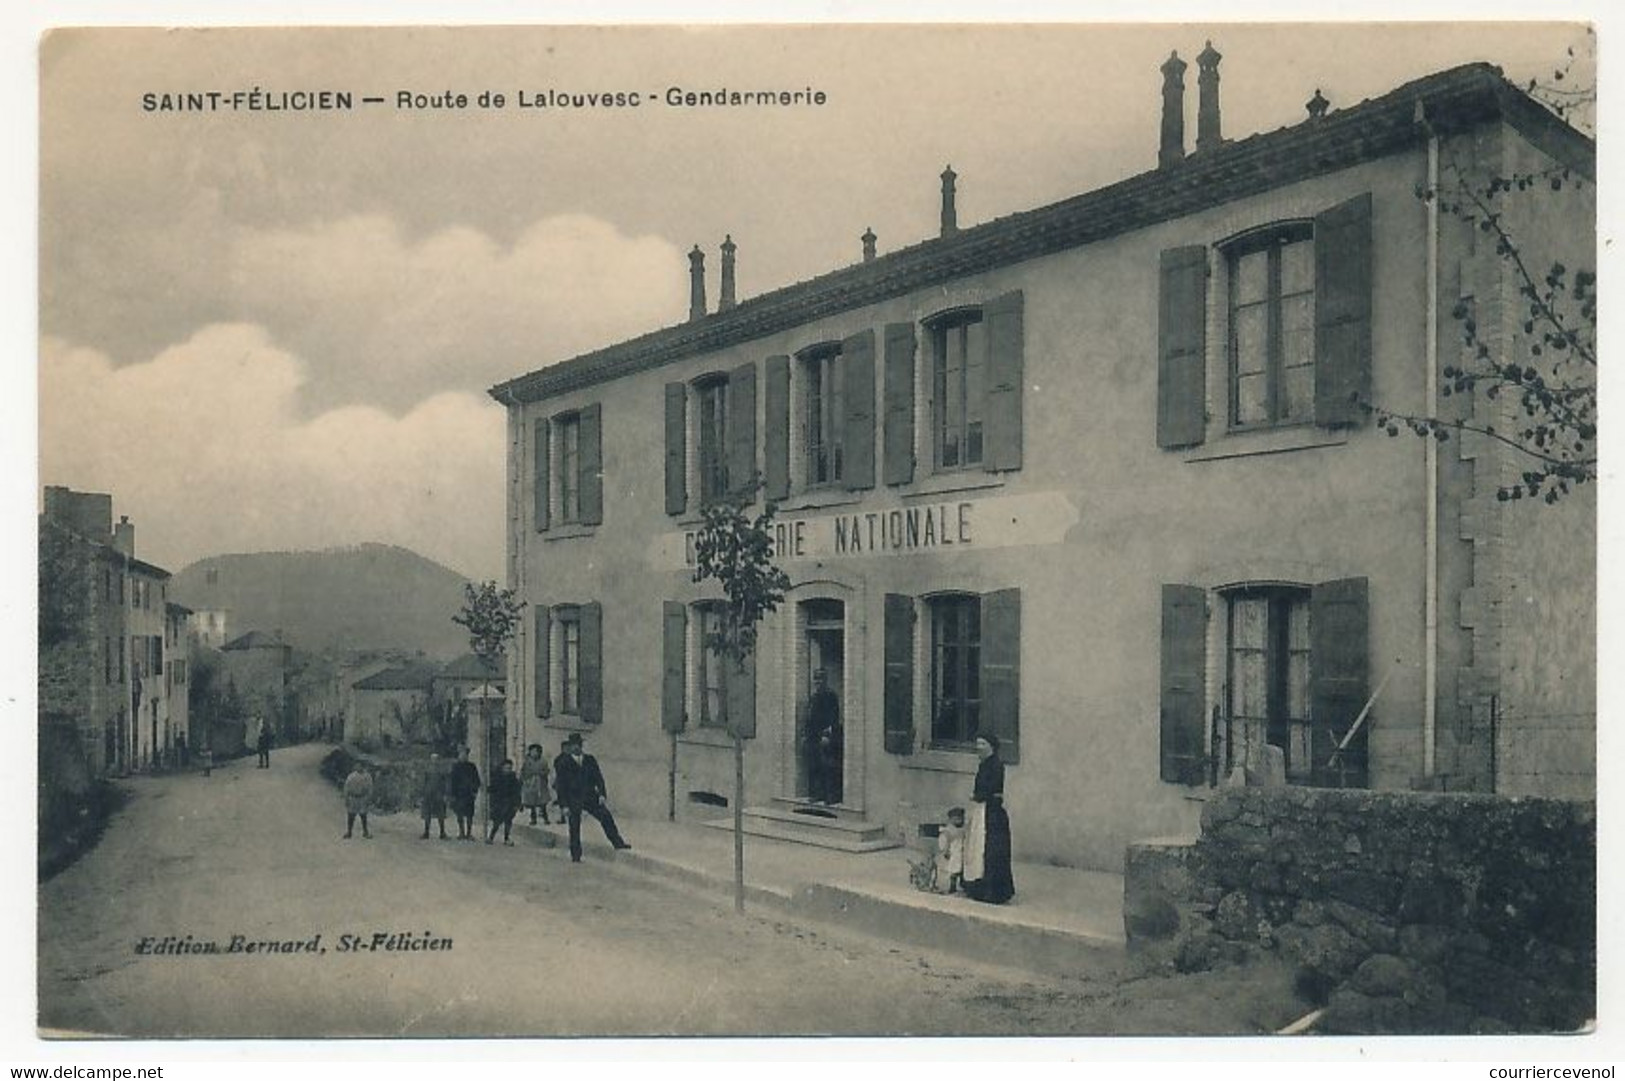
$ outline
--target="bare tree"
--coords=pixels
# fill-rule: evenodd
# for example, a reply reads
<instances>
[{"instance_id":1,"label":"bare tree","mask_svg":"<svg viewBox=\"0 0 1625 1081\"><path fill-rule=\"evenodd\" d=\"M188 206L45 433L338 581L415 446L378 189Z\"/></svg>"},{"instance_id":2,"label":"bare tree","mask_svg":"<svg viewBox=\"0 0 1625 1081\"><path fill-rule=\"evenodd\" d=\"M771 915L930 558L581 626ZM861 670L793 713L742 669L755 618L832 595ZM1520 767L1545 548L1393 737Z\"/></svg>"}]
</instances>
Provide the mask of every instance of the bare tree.
<instances>
[{"instance_id":1,"label":"bare tree","mask_svg":"<svg viewBox=\"0 0 1625 1081\"><path fill-rule=\"evenodd\" d=\"M1393 437L1406 428L1422 437L1445 441L1454 432L1475 432L1513 449L1521 462L1519 481L1498 487L1497 497L1504 501L1538 497L1551 505L1597 477L1597 437L1596 274L1590 267L1571 267L1559 259L1539 263L1529 237L1515 235L1516 200L1555 199L1581 188L1590 181L1560 162L1539 170L1476 175L1447 151L1438 184L1418 186L1417 196L1486 237L1519 296L1516 317L1522 333L1518 349L1499 349L1486 335L1471 301L1458 302L1452 313L1465 346L1466 361L1444 366L1441 396L1479 396L1491 402L1504 397L1515 402L1512 424L1499 426L1476 415L1446 417L1406 412L1378 402L1360 402ZM1566 89L1553 110L1560 117L1575 116L1587 94ZM1553 72L1559 85L1567 78L1564 67Z\"/></svg>"},{"instance_id":2,"label":"bare tree","mask_svg":"<svg viewBox=\"0 0 1625 1081\"><path fill-rule=\"evenodd\" d=\"M786 573L774 564L772 526L776 508L771 502L753 518L747 514L754 485L743 494L708 505L703 512L704 521L696 539L695 582L718 581L726 598L724 615L717 630L708 634L705 645L743 675L756 649L759 622L781 603L790 584ZM754 717L739 716L730 707L726 723L735 745L734 835L735 845L735 909L744 912L743 804L744 800L744 741L755 736Z\"/></svg>"}]
</instances>

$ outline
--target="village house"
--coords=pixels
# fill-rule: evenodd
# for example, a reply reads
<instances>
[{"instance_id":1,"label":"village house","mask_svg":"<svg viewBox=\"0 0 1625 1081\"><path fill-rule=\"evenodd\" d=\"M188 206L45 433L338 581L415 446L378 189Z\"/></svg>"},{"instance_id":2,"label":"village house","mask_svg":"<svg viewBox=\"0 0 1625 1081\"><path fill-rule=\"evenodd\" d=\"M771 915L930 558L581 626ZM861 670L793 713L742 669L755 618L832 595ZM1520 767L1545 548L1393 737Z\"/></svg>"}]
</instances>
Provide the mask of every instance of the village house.
<instances>
[{"instance_id":1,"label":"village house","mask_svg":"<svg viewBox=\"0 0 1625 1081\"><path fill-rule=\"evenodd\" d=\"M126 516L112 523L112 496L48 485L40 522L42 599L49 590L75 599L68 609L73 624L54 633L52 642L42 641L39 661L41 721L71 730L90 776L158 768L178 762L178 736L188 732L185 609L166 600L169 571L135 557L135 527Z\"/></svg>"},{"instance_id":2,"label":"village house","mask_svg":"<svg viewBox=\"0 0 1625 1081\"><path fill-rule=\"evenodd\" d=\"M449 707L455 711L461 702L469 693L487 687L499 691L504 690L507 673L507 662L504 656L489 664L473 653L467 653L448 663L433 675L433 699L439 709Z\"/></svg>"},{"instance_id":3,"label":"village house","mask_svg":"<svg viewBox=\"0 0 1625 1081\"><path fill-rule=\"evenodd\" d=\"M343 737L346 742L397 743L421 739L427 734L430 723L430 695L433 677L433 668L425 664L408 664L387 667L352 683L349 710L345 716Z\"/></svg>"},{"instance_id":4,"label":"village house","mask_svg":"<svg viewBox=\"0 0 1625 1081\"><path fill-rule=\"evenodd\" d=\"M665 817L672 767L679 819L706 820L734 788L728 720L755 731L745 757L750 829L847 846L889 839L969 798L976 735L1002 739L1016 858L1115 869L1136 838L1193 834L1210 790L1245 766L1296 785L1468 789L1590 797L1595 775L1595 502L1589 486L1553 506L1497 500L1497 488L1519 477L1518 451L1490 438L1391 438L1361 405L1503 425L1514 404L1441 395L1442 369L1470 361L1456 313L1468 308L1497 356L1528 348L1513 271L1491 240L1420 192L1460 177L1564 174L1581 183L1508 201L1507 228L1528 241L1531 265L1594 266L1594 146L1484 64L1442 71L1372 100L1332 107L1316 90L1299 124L1236 140L1221 135L1217 50L1200 55L1195 149L1184 144L1184 61L1169 58L1156 168L1056 204L961 229L953 170L942 173L940 236L883 256L871 230L854 265L753 298L736 299L733 238L723 244L718 308L706 307L703 252L692 252L689 321L510 379L490 391L508 412L508 582L529 605L506 681L511 748L585 731L627 814ZM776 556L793 583L782 608L764 622L753 667L737 678L702 646L720 592L691 578L701 508L738 490L777 504ZM806 712L817 679L836 693L845 740L834 807L811 807Z\"/></svg>"},{"instance_id":5,"label":"village house","mask_svg":"<svg viewBox=\"0 0 1625 1081\"><path fill-rule=\"evenodd\" d=\"M192 612L188 622L188 634L197 643L213 649L221 649L228 640L229 611L222 609L199 609Z\"/></svg>"},{"instance_id":6,"label":"village house","mask_svg":"<svg viewBox=\"0 0 1625 1081\"><path fill-rule=\"evenodd\" d=\"M288 680L292 659L292 649L279 630L271 631L251 630L225 643L220 652L224 678L235 688L245 714L247 738L252 743L258 717L263 717L281 743L292 742L296 736L288 708Z\"/></svg>"}]
</instances>

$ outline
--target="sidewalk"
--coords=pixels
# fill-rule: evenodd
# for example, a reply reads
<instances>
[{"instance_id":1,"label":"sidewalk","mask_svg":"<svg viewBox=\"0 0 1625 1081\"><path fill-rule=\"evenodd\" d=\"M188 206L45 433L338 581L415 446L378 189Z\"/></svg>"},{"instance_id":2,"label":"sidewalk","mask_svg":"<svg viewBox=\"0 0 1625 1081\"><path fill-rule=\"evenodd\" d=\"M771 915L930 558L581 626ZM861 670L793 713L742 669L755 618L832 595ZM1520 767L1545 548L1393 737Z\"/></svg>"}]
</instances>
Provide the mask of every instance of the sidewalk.
<instances>
[{"instance_id":1,"label":"sidewalk","mask_svg":"<svg viewBox=\"0 0 1625 1081\"><path fill-rule=\"evenodd\" d=\"M939 949L973 959L1049 973L1069 974L1122 960L1124 947L1122 875L1016 862L1013 869L1018 893L1012 902L1003 906L981 904L962 897L919 892L909 884L908 859L918 854L902 849L856 854L748 835L745 840L746 906L774 908L790 916L856 930L895 941ZM731 903L733 880L732 832L691 823L621 819L618 823L634 848L616 853L609 848L596 821L583 821L584 856L702 888ZM567 858L564 825L517 826L525 836Z\"/></svg>"}]
</instances>

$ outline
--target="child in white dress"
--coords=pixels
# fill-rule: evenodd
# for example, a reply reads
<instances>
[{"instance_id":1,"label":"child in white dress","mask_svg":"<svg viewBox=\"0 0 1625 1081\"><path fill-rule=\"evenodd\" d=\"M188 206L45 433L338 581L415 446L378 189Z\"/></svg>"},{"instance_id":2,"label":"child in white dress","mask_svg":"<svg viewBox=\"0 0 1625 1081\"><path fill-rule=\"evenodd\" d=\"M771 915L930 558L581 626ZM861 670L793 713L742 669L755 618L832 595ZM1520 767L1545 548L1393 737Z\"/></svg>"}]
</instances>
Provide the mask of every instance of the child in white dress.
<instances>
[{"instance_id":1,"label":"child in white dress","mask_svg":"<svg viewBox=\"0 0 1625 1081\"><path fill-rule=\"evenodd\" d=\"M952 807L947 813L948 821L940 828L937 840L937 863L936 885L938 890L950 894L958 892L963 879L965 847L965 811L963 807Z\"/></svg>"}]
</instances>

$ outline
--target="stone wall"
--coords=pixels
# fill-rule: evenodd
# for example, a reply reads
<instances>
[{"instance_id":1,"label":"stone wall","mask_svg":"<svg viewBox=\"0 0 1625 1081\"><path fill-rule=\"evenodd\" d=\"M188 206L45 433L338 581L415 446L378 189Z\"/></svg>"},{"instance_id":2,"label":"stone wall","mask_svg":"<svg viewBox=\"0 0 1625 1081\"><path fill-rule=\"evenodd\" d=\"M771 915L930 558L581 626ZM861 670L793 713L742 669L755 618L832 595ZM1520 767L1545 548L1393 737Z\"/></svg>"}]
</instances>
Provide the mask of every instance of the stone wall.
<instances>
[{"instance_id":1,"label":"stone wall","mask_svg":"<svg viewBox=\"0 0 1625 1081\"><path fill-rule=\"evenodd\" d=\"M1178 968L1193 970L1274 950L1300 965L1305 989L1328 1005L1320 1029L1341 1032L1446 1032L1569 1031L1580 1027L1595 1014L1596 928L1595 805L1587 802L1450 793L1396 793L1300 788L1239 788L1218 792L1204 810L1201 835L1195 842L1131 845L1126 862L1125 921L1131 948L1164 956Z\"/></svg>"}]
</instances>

